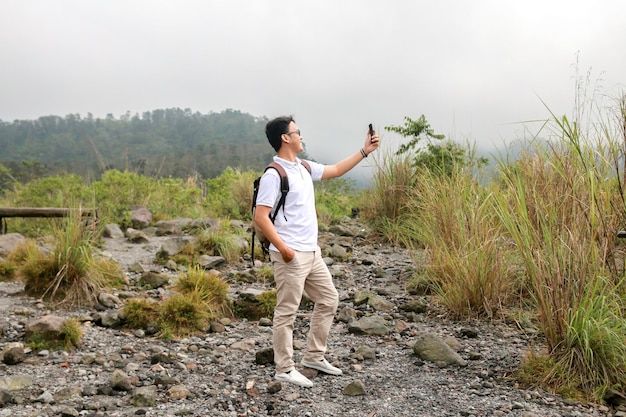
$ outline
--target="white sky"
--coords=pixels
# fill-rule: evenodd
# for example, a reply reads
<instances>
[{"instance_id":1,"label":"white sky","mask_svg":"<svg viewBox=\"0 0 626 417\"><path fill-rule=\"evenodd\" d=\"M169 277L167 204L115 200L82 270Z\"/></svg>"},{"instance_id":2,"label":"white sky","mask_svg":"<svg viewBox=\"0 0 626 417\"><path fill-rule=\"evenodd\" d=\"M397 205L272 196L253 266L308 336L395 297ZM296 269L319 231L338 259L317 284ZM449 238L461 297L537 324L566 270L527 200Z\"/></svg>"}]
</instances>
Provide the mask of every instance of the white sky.
<instances>
[{"instance_id":1,"label":"white sky","mask_svg":"<svg viewBox=\"0 0 626 417\"><path fill-rule=\"evenodd\" d=\"M293 115L302 131L309 154L323 162L332 163L361 147L368 123L373 122L387 143L399 143L401 139L383 131L384 126L403 124L404 115L417 119L423 113L435 131L461 142L469 140L483 147L499 146L524 130L519 122L550 117L541 99L558 115L573 115L576 76L590 73L591 89L598 87L601 94L618 95L626 82L626 1L620 0L263 0L0 0L0 120L33 119L46 115L91 114L100 117L178 107L206 113L231 108L257 116Z\"/></svg>"}]
</instances>

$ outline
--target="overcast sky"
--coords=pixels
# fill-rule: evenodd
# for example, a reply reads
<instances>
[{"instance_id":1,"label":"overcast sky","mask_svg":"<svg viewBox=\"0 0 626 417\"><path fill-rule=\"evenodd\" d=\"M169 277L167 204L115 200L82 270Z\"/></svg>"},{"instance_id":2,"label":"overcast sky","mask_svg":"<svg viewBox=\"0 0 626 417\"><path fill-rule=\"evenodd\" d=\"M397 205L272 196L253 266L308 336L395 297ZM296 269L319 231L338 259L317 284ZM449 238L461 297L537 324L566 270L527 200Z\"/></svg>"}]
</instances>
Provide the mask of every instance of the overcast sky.
<instances>
[{"instance_id":1,"label":"overcast sky","mask_svg":"<svg viewBox=\"0 0 626 417\"><path fill-rule=\"evenodd\" d=\"M401 139L383 131L384 126L403 124L403 117L417 118L423 113L435 131L461 142L469 140L483 147L498 146L522 132L521 122L549 117L542 100L557 114L572 115L574 104L575 76L590 73L591 87L609 95L618 95L626 82L626 0L429 0L107 0L0 0L0 120L33 119L46 115L89 114L99 117L177 107L205 113L234 109L257 116L295 115L310 154L323 162L334 162L361 147L368 123L373 122L387 143L398 144Z\"/></svg>"}]
</instances>

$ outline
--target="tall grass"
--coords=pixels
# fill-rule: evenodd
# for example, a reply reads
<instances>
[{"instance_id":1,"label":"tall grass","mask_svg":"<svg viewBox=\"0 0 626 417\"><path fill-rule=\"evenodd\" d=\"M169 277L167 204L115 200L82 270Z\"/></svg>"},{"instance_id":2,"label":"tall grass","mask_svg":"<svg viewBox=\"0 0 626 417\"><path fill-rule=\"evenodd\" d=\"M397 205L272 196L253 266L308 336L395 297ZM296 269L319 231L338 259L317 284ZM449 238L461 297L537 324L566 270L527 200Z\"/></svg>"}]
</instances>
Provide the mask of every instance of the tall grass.
<instances>
[{"instance_id":1,"label":"tall grass","mask_svg":"<svg viewBox=\"0 0 626 417\"><path fill-rule=\"evenodd\" d=\"M375 169L372 188L365 191L362 195L360 204L362 217L371 225L374 230L386 240L395 244L410 244L405 237L406 217L409 211L407 206L411 198L411 191L417 182L411 156L407 154L398 155L389 151L381 151L380 155L376 154L373 158Z\"/></svg>"},{"instance_id":2,"label":"tall grass","mask_svg":"<svg viewBox=\"0 0 626 417\"><path fill-rule=\"evenodd\" d=\"M575 121L552 114L540 133L548 136L548 140L534 140L527 151L514 161L500 160L493 178L486 183L462 166L444 175L439 172L415 169L408 160L401 160L396 156L383 155L375 173L375 187L369 195L368 219L390 242L401 242L417 251L423 247L425 255L414 259L424 259L423 270L438 298L455 318L476 317L498 318L510 308L525 307L527 314L535 315L545 338L547 360L532 354L527 360L543 371L533 382L567 395L602 402L605 390L626 385L626 318L621 304L624 297L624 255L615 233L626 225L626 95L622 95L612 110L599 106L577 111ZM582 101L576 105L586 105L592 102Z\"/></svg>"},{"instance_id":3,"label":"tall grass","mask_svg":"<svg viewBox=\"0 0 626 417\"><path fill-rule=\"evenodd\" d=\"M18 268L19 273L24 279L26 292L30 295L54 302L61 306L72 307L90 304L96 301L98 293L105 288L111 287L118 284L124 280L122 272L117 264L113 264L107 259L95 256L95 250L100 234L92 225L86 224L78 210L66 218L54 223L53 233L51 243L52 251L43 251L35 246L27 247L23 262Z\"/></svg>"},{"instance_id":4,"label":"tall grass","mask_svg":"<svg viewBox=\"0 0 626 417\"><path fill-rule=\"evenodd\" d=\"M542 380L554 386L567 385L584 397L602 401L601 394L605 388L626 383L626 351L623 345L626 338L626 321L618 301L622 294L623 261L618 260L615 233L624 223L624 193L615 162L623 160L623 138L607 134L612 130L607 126L583 134L579 124L554 115L549 125L553 141L541 146L537 143L535 154L522 156L516 163L501 164L502 191L497 195L496 210L521 256L553 365L546 372Z\"/></svg>"},{"instance_id":5,"label":"tall grass","mask_svg":"<svg viewBox=\"0 0 626 417\"><path fill-rule=\"evenodd\" d=\"M419 179L411 192L409 232L408 236L424 245L428 261L426 270L440 300L454 317L480 317L495 318L500 316L504 308L513 297L517 270L512 260L514 255L513 248L504 242L502 227L493 210L492 195L471 175L463 169L457 169L450 175L440 175L427 170L420 170Z\"/></svg>"}]
</instances>

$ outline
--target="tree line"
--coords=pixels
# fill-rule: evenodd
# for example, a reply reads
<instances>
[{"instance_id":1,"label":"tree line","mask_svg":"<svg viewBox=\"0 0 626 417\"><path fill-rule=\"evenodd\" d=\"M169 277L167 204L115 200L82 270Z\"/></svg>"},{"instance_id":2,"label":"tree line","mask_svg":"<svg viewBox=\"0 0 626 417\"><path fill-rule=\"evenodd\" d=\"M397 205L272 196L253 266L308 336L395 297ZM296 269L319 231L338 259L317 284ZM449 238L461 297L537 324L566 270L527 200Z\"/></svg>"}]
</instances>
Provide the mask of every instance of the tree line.
<instances>
[{"instance_id":1,"label":"tree line","mask_svg":"<svg viewBox=\"0 0 626 417\"><path fill-rule=\"evenodd\" d=\"M159 177L189 177L212 178L221 174L226 167L260 170L269 162L274 154L265 137L264 130L267 119L229 109L218 113L212 112L204 114L187 109L171 108L155 110L133 115L129 112L116 119L111 113L104 118L95 118L89 113L85 118L78 114L70 114L64 117L56 116L45 116L32 120L0 121L0 167L9 172L14 179L21 182L48 175L63 173L75 173L85 178L96 179L104 172L111 169L135 172L144 175Z\"/></svg>"}]
</instances>

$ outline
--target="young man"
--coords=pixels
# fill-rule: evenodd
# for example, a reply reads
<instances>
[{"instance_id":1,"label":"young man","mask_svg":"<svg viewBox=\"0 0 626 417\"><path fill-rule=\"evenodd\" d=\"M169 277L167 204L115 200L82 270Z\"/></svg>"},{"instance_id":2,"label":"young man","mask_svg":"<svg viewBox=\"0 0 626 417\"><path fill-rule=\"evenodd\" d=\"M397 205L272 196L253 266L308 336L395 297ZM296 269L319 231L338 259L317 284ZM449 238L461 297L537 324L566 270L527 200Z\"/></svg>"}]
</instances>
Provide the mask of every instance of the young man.
<instances>
[{"instance_id":1,"label":"young man","mask_svg":"<svg viewBox=\"0 0 626 417\"><path fill-rule=\"evenodd\" d=\"M270 241L270 258L273 264L277 295L277 301L273 321L273 345L276 370L276 380L295 384L304 387L312 387L312 382L295 369L293 358L293 328L297 312L304 290L314 303L307 343L301 364L331 375L341 375L343 371L331 365L324 357L328 336L338 304L338 294L334 286L331 275L322 258L318 242L318 227L315 204L313 181L338 177L349 171L379 146L377 134L370 137L369 131L365 143L359 151L333 165L324 165L309 161L311 169L310 175L297 156L303 151L302 137L293 117L282 116L270 121L266 126L266 137L277 153L273 160L284 167L289 179L289 193L273 224L269 217L280 197L280 176L274 169L267 170L261 178L257 198L255 221Z\"/></svg>"}]
</instances>

